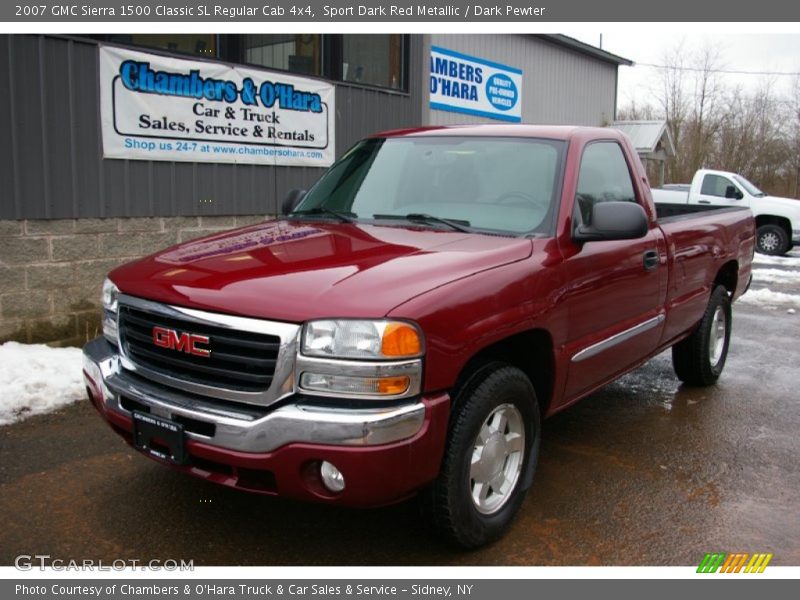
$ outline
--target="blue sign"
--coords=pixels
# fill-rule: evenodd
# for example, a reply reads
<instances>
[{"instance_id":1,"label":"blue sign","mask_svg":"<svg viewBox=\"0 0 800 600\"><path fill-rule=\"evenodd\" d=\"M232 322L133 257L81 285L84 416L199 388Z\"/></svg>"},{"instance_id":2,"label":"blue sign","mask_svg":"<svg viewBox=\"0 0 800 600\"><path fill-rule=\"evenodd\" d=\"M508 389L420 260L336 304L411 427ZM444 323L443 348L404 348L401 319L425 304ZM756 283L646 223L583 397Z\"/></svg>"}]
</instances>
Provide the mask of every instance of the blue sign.
<instances>
[{"instance_id":1,"label":"blue sign","mask_svg":"<svg viewBox=\"0 0 800 600\"><path fill-rule=\"evenodd\" d=\"M430 105L432 109L468 114L507 121L518 122L522 121L521 108L522 77L523 72L519 69L476 57L471 56L440 47L432 46L430 58Z\"/></svg>"},{"instance_id":2,"label":"blue sign","mask_svg":"<svg viewBox=\"0 0 800 600\"><path fill-rule=\"evenodd\" d=\"M505 74L499 73L491 76L487 81L486 88L486 94L489 101L496 109L504 111L509 111L518 105L519 96L517 87L512 79Z\"/></svg>"}]
</instances>

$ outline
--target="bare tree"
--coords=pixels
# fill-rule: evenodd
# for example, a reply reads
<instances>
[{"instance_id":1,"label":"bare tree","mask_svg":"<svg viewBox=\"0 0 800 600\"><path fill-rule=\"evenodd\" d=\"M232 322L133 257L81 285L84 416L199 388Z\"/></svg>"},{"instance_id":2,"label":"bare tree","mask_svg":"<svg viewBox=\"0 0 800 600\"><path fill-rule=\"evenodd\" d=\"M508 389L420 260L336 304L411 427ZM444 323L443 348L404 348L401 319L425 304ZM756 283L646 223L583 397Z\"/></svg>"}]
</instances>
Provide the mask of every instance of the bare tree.
<instances>
[{"instance_id":1,"label":"bare tree","mask_svg":"<svg viewBox=\"0 0 800 600\"><path fill-rule=\"evenodd\" d=\"M631 121L644 120L655 120L663 118L656 108L650 104L638 105L634 98L629 104L619 109L617 113L617 120Z\"/></svg>"},{"instance_id":2,"label":"bare tree","mask_svg":"<svg viewBox=\"0 0 800 600\"><path fill-rule=\"evenodd\" d=\"M721 98L722 84L720 76L721 63L719 49L706 43L693 57L691 74L694 91L691 106L691 118L685 135L689 152L685 166L692 173L706 164L713 151L715 137L725 117L718 109Z\"/></svg>"},{"instance_id":3,"label":"bare tree","mask_svg":"<svg viewBox=\"0 0 800 600\"><path fill-rule=\"evenodd\" d=\"M746 94L739 89L732 93L726 107L726 120L716 136L716 150L713 156L713 166L727 170L738 172L754 182L775 192L787 193L788 178L791 174L789 167L790 151L787 121L787 103L779 99L774 91L774 81L764 80L759 88L754 92Z\"/></svg>"},{"instance_id":4,"label":"bare tree","mask_svg":"<svg viewBox=\"0 0 800 600\"><path fill-rule=\"evenodd\" d=\"M791 174L791 181L787 186L792 196L796 198L800 198L800 76L795 76L793 81L791 95L787 104L787 115L789 119L787 141L787 151L788 155L787 166Z\"/></svg>"},{"instance_id":5,"label":"bare tree","mask_svg":"<svg viewBox=\"0 0 800 600\"><path fill-rule=\"evenodd\" d=\"M708 167L741 173L771 193L800 197L800 77L795 78L789 98L780 98L775 80L765 79L754 92L746 92L740 87L726 86L722 74L724 68L718 48L707 44L692 53L683 40L664 53L657 74L657 82L652 91L652 102L640 106L632 102L618 111L619 118L632 120L664 118L675 145L677 155L666 164L666 181L671 182L689 182L698 168Z\"/></svg>"},{"instance_id":6,"label":"bare tree","mask_svg":"<svg viewBox=\"0 0 800 600\"><path fill-rule=\"evenodd\" d=\"M689 103L686 91L686 83L684 75L686 64L685 40L683 38L679 43L667 50L662 57L662 66L659 70L660 83L656 98L671 135L676 147L680 147L683 141L683 134L685 122L689 111ZM683 166L680 154L667 163L666 174L667 181L682 181Z\"/></svg>"}]
</instances>

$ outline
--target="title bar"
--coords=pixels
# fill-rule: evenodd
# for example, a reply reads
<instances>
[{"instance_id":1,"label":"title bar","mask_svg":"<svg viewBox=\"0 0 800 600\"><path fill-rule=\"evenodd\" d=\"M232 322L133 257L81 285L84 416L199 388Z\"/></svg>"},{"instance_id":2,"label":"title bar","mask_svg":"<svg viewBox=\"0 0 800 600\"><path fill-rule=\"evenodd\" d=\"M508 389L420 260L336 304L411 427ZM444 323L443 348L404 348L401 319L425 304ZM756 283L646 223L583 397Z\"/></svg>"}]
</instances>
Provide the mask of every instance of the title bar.
<instances>
[{"instance_id":1,"label":"title bar","mask_svg":"<svg viewBox=\"0 0 800 600\"><path fill-rule=\"evenodd\" d=\"M116 22L222 22L251 23L282 22L308 23L395 22L508 22L512 23L581 22L787 22L800 20L800 4L776 0L761 0L757 3L740 0L731 0L722 6L718 3L677 0L650 3L639 0L512 0L461 3L454 0L402 1L387 3L383 0L329 0L325 1L299 0L241 0L233 2L195 2L184 0L139 1L85 0L74 3L49 0L22 1L0 5L0 16L4 22L83 23Z\"/></svg>"}]
</instances>

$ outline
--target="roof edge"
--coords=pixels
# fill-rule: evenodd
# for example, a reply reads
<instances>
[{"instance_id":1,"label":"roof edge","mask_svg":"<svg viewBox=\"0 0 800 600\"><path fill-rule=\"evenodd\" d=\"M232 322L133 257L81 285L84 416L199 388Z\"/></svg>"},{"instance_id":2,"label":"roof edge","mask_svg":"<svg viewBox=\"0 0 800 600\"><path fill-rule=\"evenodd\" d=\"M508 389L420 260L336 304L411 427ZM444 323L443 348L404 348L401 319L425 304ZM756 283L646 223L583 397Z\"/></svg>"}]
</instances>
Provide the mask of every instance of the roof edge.
<instances>
[{"instance_id":1,"label":"roof edge","mask_svg":"<svg viewBox=\"0 0 800 600\"><path fill-rule=\"evenodd\" d=\"M611 64L626 66L634 66L634 61L614 54L572 38L563 34L533 34L534 36L559 46L569 48L581 53Z\"/></svg>"},{"instance_id":2,"label":"roof edge","mask_svg":"<svg viewBox=\"0 0 800 600\"><path fill-rule=\"evenodd\" d=\"M627 125L638 126L644 126L653 125L658 126L658 134L652 141L649 147L645 146L637 147L637 152L640 150L645 150L649 152L654 152L659 142L662 138L666 137L666 152L668 156L677 156L676 147L666 120L662 119L657 119L653 120L636 120L626 121L616 120L608 126L624 133L630 137L630 133L627 130Z\"/></svg>"}]
</instances>

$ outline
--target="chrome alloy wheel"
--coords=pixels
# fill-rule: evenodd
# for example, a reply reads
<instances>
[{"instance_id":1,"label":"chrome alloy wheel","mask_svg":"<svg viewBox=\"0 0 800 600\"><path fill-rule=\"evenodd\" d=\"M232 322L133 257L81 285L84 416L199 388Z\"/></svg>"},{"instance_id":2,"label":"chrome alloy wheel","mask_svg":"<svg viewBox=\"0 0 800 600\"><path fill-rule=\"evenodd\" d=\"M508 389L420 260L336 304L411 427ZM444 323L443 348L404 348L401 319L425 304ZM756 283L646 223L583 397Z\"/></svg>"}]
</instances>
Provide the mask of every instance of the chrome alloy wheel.
<instances>
[{"instance_id":1,"label":"chrome alloy wheel","mask_svg":"<svg viewBox=\"0 0 800 600\"><path fill-rule=\"evenodd\" d=\"M761 235L759 241L759 245L762 250L768 253L775 252L780 244L780 240L777 234L770 232L768 232Z\"/></svg>"},{"instance_id":2,"label":"chrome alloy wheel","mask_svg":"<svg viewBox=\"0 0 800 600\"><path fill-rule=\"evenodd\" d=\"M709 360L712 367L716 367L722 357L724 350L726 338L726 328L727 326L725 313L722 306L718 306L715 311L710 327L708 348L709 354Z\"/></svg>"},{"instance_id":3,"label":"chrome alloy wheel","mask_svg":"<svg viewBox=\"0 0 800 600\"><path fill-rule=\"evenodd\" d=\"M518 482L524 461L525 435L524 421L520 412L514 405L506 403L496 407L483 423L474 442L469 476L472 499L476 509L483 514L492 514L498 511L509 499Z\"/></svg>"}]
</instances>

